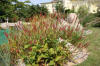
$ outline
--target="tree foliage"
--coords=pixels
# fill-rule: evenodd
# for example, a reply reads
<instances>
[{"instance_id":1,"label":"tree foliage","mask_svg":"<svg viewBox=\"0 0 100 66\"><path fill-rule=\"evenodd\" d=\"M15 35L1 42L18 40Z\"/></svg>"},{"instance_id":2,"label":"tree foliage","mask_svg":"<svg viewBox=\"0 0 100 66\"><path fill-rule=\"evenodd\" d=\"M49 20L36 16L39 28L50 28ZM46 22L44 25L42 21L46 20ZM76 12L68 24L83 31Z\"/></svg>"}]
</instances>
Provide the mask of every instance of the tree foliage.
<instances>
[{"instance_id":1,"label":"tree foliage","mask_svg":"<svg viewBox=\"0 0 100 66\"><path fill-rule=\"evenodd\" d=\"M88 13L89 10L87 6L83 5L84 6L80 6L78 10L79 17L85 17Z\"/></svg>"},{"instance_id":2,"label":"tree foliage","mask_svg":"<svg viewBox=\"0 0 100 66\"><path fill-rule=\"evenodd\" d=\"M31 3L29 2L31 1L27 0L23 2L21 2L17 0L0 0L0 22L4 22L7 18L8 17L10 22L15 22L21 19L29 18L37 14L43 13L41 14L47 14L48 12L49 11L45 8L38 5L30 5L27 3Z\"/></svg>"},{"instance_id":3,"label":"tree foliage","mask_svg":"<svg viewBox=\"0 0 100 66\"><path fill-rule=\"evenodd\" d=\"M48 14L48 12L47 8L46 8L42 6L37 5L34 5L30 6L30 12L31 16L37 15L38 14L42 14L43 15Z\"/></svg>"},{"instance_id":4,"label":"tree foliage","mask_svg":"<svg viewBox=\"0 0 100 66\"><path fill-rule=\"evenodd\" d=\"M64 8L62 4L62 1L58 1L58 3L56 5L56 10L57 12L64 13Z\"/></svg>"}]
</instances>

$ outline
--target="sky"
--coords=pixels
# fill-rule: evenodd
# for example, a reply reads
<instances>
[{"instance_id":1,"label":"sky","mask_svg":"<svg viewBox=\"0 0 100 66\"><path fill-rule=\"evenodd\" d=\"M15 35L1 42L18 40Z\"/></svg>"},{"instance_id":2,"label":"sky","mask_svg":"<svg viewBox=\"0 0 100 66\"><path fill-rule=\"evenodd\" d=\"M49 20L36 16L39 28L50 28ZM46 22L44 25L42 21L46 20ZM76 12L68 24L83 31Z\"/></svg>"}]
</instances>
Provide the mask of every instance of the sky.
<instances>
[{"instance_id":1,"label":"sky","mask_svg":"<svg viewBox=\"0 0 100 66\"><path fill-rule=\"evenodd\" d=\"M32 4L36 4L34 5L38 4L48 2L53 1L51 0L30 0ZM26 0L20 0L18 1L22 1L22 2Z\"/></svg>"}]
</instances>

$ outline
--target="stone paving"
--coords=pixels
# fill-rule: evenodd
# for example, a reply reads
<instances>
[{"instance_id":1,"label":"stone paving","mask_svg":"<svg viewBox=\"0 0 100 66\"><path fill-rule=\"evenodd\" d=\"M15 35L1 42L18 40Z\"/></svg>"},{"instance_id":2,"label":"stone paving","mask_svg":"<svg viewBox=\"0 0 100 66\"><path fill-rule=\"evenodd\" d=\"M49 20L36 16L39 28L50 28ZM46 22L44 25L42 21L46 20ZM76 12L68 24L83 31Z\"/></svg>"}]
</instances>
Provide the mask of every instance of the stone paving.
<instances>
[{"instance_id":1,"label":"stone paving","mask_svg":"<svg viewBox=\"0 0 100 66\"><path fill-rule=\"evenodd\" d=\"M81 49L77 48L71 44L69 42L66 46L70 48L68 49L72 52L73 58L74 59L70 61L66 64L63 66L73 66L81 63L85 61L88 57L89 53L88 53L86 48Z\"/></svg>"}]
</instances>

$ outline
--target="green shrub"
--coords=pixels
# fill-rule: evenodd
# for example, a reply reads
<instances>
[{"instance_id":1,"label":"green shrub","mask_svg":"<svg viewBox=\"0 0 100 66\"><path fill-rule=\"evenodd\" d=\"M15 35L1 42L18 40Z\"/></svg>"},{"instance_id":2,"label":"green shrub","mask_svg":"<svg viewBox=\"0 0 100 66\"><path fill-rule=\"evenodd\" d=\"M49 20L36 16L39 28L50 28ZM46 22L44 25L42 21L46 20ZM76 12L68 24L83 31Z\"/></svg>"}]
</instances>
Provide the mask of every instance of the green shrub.
<instances>
[{"instance_id":1,"label":"green shrub","mask_svg":"<svg viewBox=\"0 0 100 66\"><path fill-rule=\"evenodd\" d=\"M68 60L71 59L71 54L67 47L65 47L66 43L65 42L61 42L61 44L58 39L59 39L60 35L58 34L59 30L55 30L57 29L55 23L55 19L57 18L52 17L54 18L46 17L44 19L44 16L38 17L39 16L32 18L36 20L32 20L32 22L30 26L29 26L23 26L23 31L19 32L21 31L17 31L17 33L12 33L12 40L10 37L11 48L12 58L16 58L14 60L19 58L23 59L26 65L34 66L39 65L47 65L47 64L51 66L54 65L52 66L57 65L64 65L62 64L67 63ZM30 27L30 30L29 28Z\"/></svg>"},{"instance_id":2,"label":"green shrub","mask_svg":"<svg viewBox=\"0 0 100 66\"><path fill-rule=\"evenodd\" d=\"M23 59L26 65L33 66L46 65L53 66L57 65L55 66L63 66L63 64L69 62L67 61L72 60L72 55L68 48L67 46L66 48L66 44L69 42L74 45L76 46L80 45L84 46L84 44L86 44L81 42L85 39L82 36L82 32L78 33L78 29L76 29L75 33L72 28L72 31L69 26L68 30L66 30L66 27L62 27L58 29L58 24L60 24L60 17L53 15L50 16L50 15L46 17L44 16L36 16L31 20L31 24L30 26L26 26L24 25L22 29L24 30L21 31L17 31L17 33L12 33L12 34L10 38L10 42L9 42L11 46L10 45L11 49L11 54L13 59L11 60L14 61L16 59ZM61 38L65 40L66 41L59 42L59 38Z\"/></svg>"},{"instance_id":3,"label":"green shrub","mask_svg":"<svg viewBox=\"0 0 100 66\"><path fill-rule=\"evenodd\" d=\"M96 27L100 27L100 18L98 17L97 17L92 21L91 26Z\"/></svg>"},{"instance_id":4,"label":"green shrub","mask_svg":"<svg viewBox=\"0 0 100 66\"><path fill-rule=\"evenodd\" d=\"M83 26L87 26L85 25L89 26L86 24L92 22L94 18L96 18L95 14L89 14L86 16L82 19L81 18L81 23Z\"/></svg>"},{"instance_id":5,"label":"green shrub","mask_svg":"<svg viewBox=\"0 0 100 66\"><path fill-rule=\"evenodd\" d=\"M97 23L91 26L96 27L100 27L100 22Z\"/></svg>"},{"instance_id":6,"label":"green shrub","mask_svg":"<svg viewBox=\"0 0 100 66\"><path fill-rule=\"evenodd\" d=\"M65 9L62 4L62 2L58 2L55 7L57 12L60 13L64 13L64 9Z\"/></svg>"},{"instance_id":7,"label":"green shrub","mask_svg":"<svg viewBox=\"0 0 100 66\"><path fill-rule=\"evenodd\" d=\"M65 14L74 13L74 10L68 9L66 9L65 12Z\"/></svg>"},{"instance_id":8,"label":"green shrub","mask_svg":"<svg viewBox=\"0 0 100 66\"><path fill-rule=\"evenodd\" d=\"M78 13L79 17L82 18L86 16L87 16L89 10L87 6L83 5L85 6L80 6L77 13Z\"/></svg>"},{"instance_id":9,"label":"green shrub","mask_svg":"<svg viewBox=\"0 0 100 66\"><path fill-rule=\"evenodd\" d=\"M2 44L4 45L0 45L0 65L3 66L10 66L10 48L9 44Z\"/></svg>"},{"instance_id":10,"label":"green shrub","mask_svg":"<svg viewBox=\"0 0 100 66\"><path fill-rule=\"evenodd\" d=\"M100 17L100 7L98 7L97 12L95 15L98 17Z\"/></svg>"}]
</instances>

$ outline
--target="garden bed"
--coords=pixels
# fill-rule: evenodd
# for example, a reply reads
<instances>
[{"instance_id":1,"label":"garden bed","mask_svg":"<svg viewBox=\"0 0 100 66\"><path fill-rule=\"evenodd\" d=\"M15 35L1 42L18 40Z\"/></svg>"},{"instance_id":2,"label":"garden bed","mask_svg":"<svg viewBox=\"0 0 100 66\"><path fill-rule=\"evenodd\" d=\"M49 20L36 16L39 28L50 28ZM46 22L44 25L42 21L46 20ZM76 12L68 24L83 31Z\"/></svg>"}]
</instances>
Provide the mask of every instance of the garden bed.
<instances>
[{"instance_id":1,"label":"garden bed","mask_svg":"<svg viewBox=\"0 0 100 66\"><path fill-rule=\"evenodd\" d=\"M59 27L58 29L58 25L61 24L60 20L61 18L55 15L51 15L51 17L46 16L48 17L41 16L43 17L38 16L34 17L30 25L30 28L29 30L29 26L23 25L17 27L21 28L21 30L16 30L18 31L12 30L12 31L9 38L8 37L9 41L11 50L11 60L13 64L17 63L18 62L14 60L22 59L26 66L32 66L47 65L52 66L56 65L59 66L57 65L63 66L65 64L70 64L70 62L76 63L77 64L76 60L80 59L81 58L85 55L85 51L80 51L78 50L83 50L84 47L85 49L88 45L87 41L86 41L84 36L83 38L83 29L81 32L78 28L78 24L79 25L78 23L76 28L72 28L71 26L66 26L66 25L62 27ZM72 44L68 46L67 46L69 42L70 43ZM60 37L61 41L59 43L59 39ZM75 50L72 49L77 49ZM64 38L64 42L63 40Z\"/></svg>"}]
</instances>

